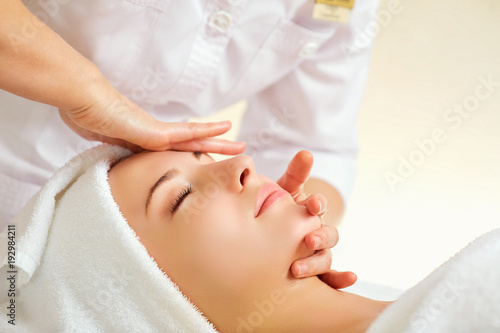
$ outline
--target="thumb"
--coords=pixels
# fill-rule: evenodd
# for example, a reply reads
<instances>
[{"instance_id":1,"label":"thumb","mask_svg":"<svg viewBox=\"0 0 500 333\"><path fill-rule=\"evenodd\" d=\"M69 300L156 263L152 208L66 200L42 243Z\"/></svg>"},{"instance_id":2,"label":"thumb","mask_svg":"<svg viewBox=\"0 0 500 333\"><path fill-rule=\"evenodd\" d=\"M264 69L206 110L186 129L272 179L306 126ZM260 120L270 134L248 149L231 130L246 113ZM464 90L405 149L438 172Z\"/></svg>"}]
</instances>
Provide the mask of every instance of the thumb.
<instances>
[{"instance_id":1,"label":"thumb","mask_svg":"<svg viewBox=\"0 0 500 333\"><path fill-rule=\"evenodd\" d=\"M313 156L309 151L303 150L296 154L289 164L285 173L277 182L279 186L280 186L294 196L302 193L304 184L307 180L311 169L313 164Z\"/></svg>"}]
</instances>

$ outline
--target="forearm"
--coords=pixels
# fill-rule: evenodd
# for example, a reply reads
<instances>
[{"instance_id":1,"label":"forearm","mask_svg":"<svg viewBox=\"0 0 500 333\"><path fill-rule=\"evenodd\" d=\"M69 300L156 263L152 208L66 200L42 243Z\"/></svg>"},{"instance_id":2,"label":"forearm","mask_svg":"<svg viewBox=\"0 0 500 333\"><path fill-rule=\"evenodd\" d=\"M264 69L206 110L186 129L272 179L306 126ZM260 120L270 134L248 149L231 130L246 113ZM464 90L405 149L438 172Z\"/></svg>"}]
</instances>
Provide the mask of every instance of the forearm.
<instances>
[{"instance_id":1,"label":"forearm","mask_svg":"<svg viewBox=\"0 0 500 333\"><path fill-rule=\"evenodd\" d=\"M326 182L322 180L315 178L311 177L304 185L304 192L310 195L316 193L320 193L326 197L328 204L328 209L326 213L323 217L322 222L333 226L338 226L343 215L344 211L344 203L342 198L339 192L332 186Z\"/></svg>"},{"instance_id":2,"label":"forearm","mask_svg":"<svg viewBox=\"0 0 500 333\"><path fill-rule=\"evenodd\" d=\"M59 36L36 17L18 0L0 0L0 88L25 98L65 109L72 109L84 107L88 100L88 94L97 90L96 85L108 85L95 65L76 51Z\"/></svg>"}]
</instances>

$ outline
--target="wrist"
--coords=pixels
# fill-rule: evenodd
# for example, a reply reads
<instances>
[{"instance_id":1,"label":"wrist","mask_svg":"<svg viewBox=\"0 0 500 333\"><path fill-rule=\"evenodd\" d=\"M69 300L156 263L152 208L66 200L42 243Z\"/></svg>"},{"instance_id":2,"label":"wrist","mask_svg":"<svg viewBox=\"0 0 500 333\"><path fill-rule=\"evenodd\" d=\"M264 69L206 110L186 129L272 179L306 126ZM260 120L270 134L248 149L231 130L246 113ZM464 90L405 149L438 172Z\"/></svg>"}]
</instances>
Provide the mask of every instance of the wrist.
<instances>
[{"instance_id":1,"label":"wrist","mask_svg":"<svg viewBox=\"0 0 500 333\"><path fill-rule=\"evenodd\" d=\"M116 90L93 63L85 59L87 63L84 67L85 69L78 73L78 77L73 79L75 83L73 86L70 94L72 98L68 100L67 105L59 107L72 113L76 113L88 109L97 104L106 105L106 100L110 100L114 98L119 94Z\"/></svg>"},{"instance_id":2,"label":"wrist","mask_svg":"<svg viewBox=\"0 0 500 333\"><path fill-rule=\"evenodd\" d=\"M0 2L0 88L22 97L66 110L75 109L87 104L99 94L99 90L112 88L95 65L73 48L58 35L28 10L21 1L17 0ZM33 36L26 36L23 29L29 29L33 32Z\"/></svg>"}]
</instances>

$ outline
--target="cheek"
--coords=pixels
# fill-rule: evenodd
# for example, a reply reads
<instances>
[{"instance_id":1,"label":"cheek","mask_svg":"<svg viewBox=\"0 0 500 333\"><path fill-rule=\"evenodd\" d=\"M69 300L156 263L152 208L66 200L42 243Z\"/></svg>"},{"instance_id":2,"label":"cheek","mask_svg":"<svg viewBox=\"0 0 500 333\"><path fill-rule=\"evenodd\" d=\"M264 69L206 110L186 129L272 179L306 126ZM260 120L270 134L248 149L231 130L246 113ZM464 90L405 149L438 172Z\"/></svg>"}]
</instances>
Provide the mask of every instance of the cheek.
<instances>
[{"instance_id":1,"label":"cheek","mask_svg":"<svg viewBox=\"0 0 500 333\"><path fill-rule=\"evenodd\" d=\"M184 241L180 244L183 255L189 261L192 272L202 276L206 279L217 281L227 280L227 276L231 276L235 280L239 280L238 276L247 275L253 262L257 262L257 253L255 249L261 247L260 240L256 235L255 223L250 212L246 212L244 207L238 207L234 202L230 203L221 196L206 206L195 206L199 201L191 202L185 211L191 212L189 220L185 219L186 223L182 237Z\"/></svg>"}]
</instances>

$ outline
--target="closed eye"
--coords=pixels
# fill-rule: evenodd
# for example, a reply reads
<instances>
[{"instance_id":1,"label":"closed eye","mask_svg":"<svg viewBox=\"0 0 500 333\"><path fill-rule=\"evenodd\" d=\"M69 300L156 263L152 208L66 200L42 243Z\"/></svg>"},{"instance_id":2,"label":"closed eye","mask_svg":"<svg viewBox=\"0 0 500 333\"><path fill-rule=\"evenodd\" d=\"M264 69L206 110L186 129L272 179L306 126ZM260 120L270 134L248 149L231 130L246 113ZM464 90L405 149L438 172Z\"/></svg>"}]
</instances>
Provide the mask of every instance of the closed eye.
<instances>
[{"instance_id":1,"label":"closed eye","mask_svg":"<svg viewBox=\"0 0 500 333\"><path fill-rule=\"evenodd\" d=\"M188 195L193 192L193 190L191 184L188 185L190 186L188 186L183 189L178 193L176 198L172 204L171 205L170 211L172 215L175 213L181 204Z\"/></svg>"}]
</instances>

